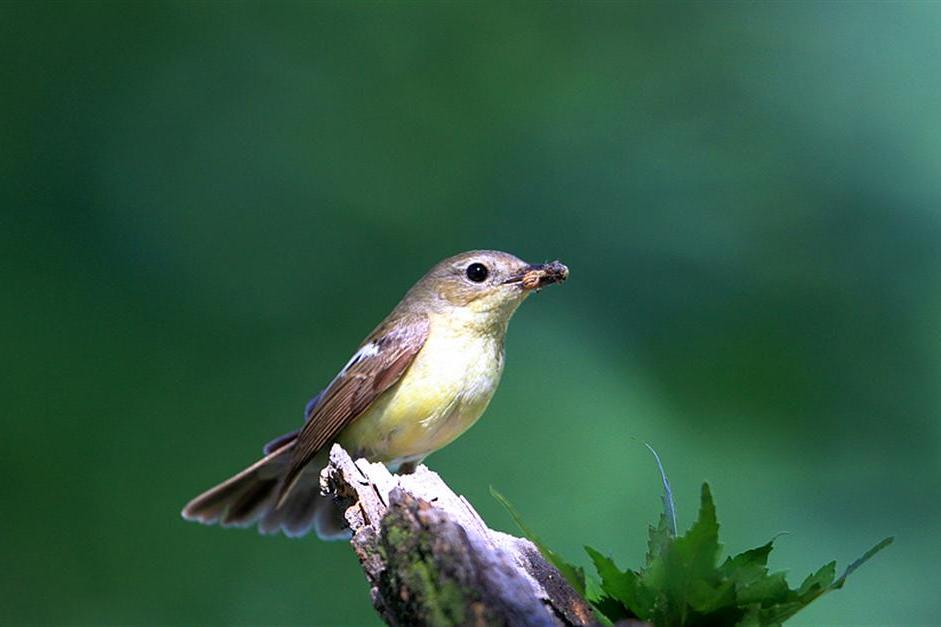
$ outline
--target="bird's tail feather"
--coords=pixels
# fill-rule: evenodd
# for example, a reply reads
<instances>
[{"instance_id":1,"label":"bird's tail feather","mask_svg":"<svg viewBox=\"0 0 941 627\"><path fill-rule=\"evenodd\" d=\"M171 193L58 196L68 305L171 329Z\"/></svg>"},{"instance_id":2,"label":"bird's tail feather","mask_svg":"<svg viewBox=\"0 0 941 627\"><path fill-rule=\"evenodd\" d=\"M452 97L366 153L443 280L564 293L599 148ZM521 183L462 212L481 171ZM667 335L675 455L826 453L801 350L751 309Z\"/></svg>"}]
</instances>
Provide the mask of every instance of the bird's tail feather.
<instances>
[{"instance_id":1,"label":"bird's tail feather","mask_svg":"<svg viewBox=\"0 0 941 627\"><path fill-rule=\"evenodd\" d=\"M341 539L349 536L341 513L332 499L319 495L319 472L326 462L326 455L318 455L302 472L282 504L277 505L276 498L290 464L293 440L274 448L263 458L227 480L198 496L187 504L181 513L184 519L210 525L219 524L224 527L249 527L257 523L260 532L266 534L282 532L291 537L304 536L313 526L321 539Z\"/></svg>"}]
</instances>

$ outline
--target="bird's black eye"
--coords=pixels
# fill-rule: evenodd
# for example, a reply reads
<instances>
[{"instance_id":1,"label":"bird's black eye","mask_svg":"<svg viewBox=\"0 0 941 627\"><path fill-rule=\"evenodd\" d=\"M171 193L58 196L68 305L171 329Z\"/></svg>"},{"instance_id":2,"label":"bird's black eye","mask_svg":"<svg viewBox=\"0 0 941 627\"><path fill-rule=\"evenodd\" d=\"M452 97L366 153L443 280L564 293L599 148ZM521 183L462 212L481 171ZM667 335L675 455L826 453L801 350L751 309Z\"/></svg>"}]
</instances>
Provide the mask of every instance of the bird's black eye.
<instances>
[{"instance_id":1,"label":"bird's black eye","mask_svg":"<svg viewBox=\"0 0 941 627\"><path fill-rule=\"evenodd\" d=\"M472 282L480 283L486 280L489 274L489 272L486 266L476 262L469 265L466 270L466 275Z\"/></svg>"}]
</instances>

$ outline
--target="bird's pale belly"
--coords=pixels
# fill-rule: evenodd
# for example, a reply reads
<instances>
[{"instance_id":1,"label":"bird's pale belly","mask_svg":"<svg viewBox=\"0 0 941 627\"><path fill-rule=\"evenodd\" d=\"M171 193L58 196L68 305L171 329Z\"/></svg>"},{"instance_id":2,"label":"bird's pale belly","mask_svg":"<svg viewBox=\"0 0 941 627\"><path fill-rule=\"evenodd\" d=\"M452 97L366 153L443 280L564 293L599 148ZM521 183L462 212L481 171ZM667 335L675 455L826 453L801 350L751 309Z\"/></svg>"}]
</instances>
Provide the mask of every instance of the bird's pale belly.
<instances>
[{"instance_id":1,"label":"bird's pale belly","mask_svg":"<svg viewBox=\"0 0 941 627\"><path fill-rule=\"evenodd\" d=\"M398 383L377 398L367 410L339 435L339 442L350 451L376 461L382 461L393 465L401 462L419 460L428 454L447 445L469 428L484 412L498 385L503 365L502 339L464 334L457 335L433 326L425 345Z\"/></svg>"}]
</instances>

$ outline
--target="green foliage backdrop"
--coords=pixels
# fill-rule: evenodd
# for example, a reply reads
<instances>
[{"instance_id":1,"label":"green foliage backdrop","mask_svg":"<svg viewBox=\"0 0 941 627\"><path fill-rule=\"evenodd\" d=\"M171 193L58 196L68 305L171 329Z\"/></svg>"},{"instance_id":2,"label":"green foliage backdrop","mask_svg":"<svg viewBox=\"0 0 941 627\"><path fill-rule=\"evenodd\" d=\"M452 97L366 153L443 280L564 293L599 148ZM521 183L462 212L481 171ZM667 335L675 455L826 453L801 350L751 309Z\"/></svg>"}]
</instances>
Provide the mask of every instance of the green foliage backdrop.
<instances>
[{"instance_id":1,"label":"green foliage backdrop","mask_svg":"<svg viewBox=\"0 0 941 627\"><path fill-rule=\"evenodd\" d=\"M941 476L941 229L940 6L933 3L837 3L753 4L8 2L0 3L0 208L0 345L4 354L0 623L165 624L375 623L361 576L348 547L187 525L177 515L187 498L253 459L264 441L298 424L303 406L416 278L437 259L471 247L500 247L532 260L560 258L572 267L571 282L529 300L511 325L504 382L484 420L430 462L495 525L513 526L487 489L492 483L511 499L551 546L572 557L589 541L625 565L642 561L646 523L659 512L659 473L638 439L655 445L671 475L683 528L693 520L700 483L708 479L719 499L725 548L733 554L783 531L770 565L791 570L793 584L830 558L846 563L879 538L895 534L897 543L847 585L798 616L794 624L906 624L936 622Z\"/></svg>"}]
</instances>

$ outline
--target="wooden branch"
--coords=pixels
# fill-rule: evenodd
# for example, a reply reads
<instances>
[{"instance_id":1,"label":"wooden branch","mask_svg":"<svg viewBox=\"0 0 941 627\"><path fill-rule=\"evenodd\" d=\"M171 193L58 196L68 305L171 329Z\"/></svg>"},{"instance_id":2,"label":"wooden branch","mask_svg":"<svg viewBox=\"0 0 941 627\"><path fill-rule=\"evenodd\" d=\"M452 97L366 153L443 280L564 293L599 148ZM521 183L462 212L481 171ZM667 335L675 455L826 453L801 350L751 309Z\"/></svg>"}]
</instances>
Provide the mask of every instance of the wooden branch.
<instances>
[{"instance_id":1,"label":"wooden branch","mask_svg":"<svg viewBox=\"0 0 941 627\"><path fill-rule=\"evenodd\" d=\"M421 464L412 475L391 475L383 465L360 459L355 461L337 444L331 449L329 465L321 473L322 492L333 496L346 508L345 517L353 532L351 542L369 583L374 607L389 625L515 625L547 627L597 624L592 610L530 541L489 529L466 499L453 493L437 474Z\"/></svg>"}]
</instances>

